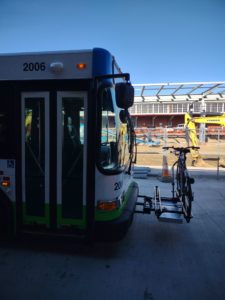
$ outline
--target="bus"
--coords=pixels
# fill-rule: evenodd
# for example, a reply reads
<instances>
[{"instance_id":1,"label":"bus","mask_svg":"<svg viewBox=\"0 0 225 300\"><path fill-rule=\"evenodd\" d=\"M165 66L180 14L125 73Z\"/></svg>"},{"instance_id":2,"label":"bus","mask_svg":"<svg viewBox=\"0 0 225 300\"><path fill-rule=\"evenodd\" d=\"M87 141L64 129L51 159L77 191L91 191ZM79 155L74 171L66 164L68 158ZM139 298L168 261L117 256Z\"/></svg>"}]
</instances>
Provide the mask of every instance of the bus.
<instances>
[{"instance_id":1,"label":"bus","mask_svg":"<svg viewBox=\"0 0 225 300\"><path fill-rule=\"evenodd\" d=\"M134 99L134 90L128 73L122 73L111 53L101 47L88 50L6 54L0 54L0 236L13 236L29 233L82 236L90 239L98 235L108 237L120 237L125 234L132 220L138 193L138 186L132 179L131 169L134 158L134 132L128 108L132 106Z\"/></svg>"}]
</instances>

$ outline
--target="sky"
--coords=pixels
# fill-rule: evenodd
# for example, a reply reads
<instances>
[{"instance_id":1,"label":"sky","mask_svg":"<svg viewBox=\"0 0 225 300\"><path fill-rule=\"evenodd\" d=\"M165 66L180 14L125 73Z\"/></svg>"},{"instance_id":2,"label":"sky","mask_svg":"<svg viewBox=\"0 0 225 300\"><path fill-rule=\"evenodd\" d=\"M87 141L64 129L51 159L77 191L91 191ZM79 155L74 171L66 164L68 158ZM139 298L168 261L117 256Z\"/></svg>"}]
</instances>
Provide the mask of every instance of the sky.
<instances>
[{"instance_id":1,"label":"sky","mask_svg":"<svg viewBox=\"0 0 225 300\"><path fill-rule=\"evenodd\" d=\"M70 50L88 49L99 47L109 50L115 57L123 72L130 72L132 83L138 84L147 83L225 81L225 0L99 0L0 0L0 53L28 52L33 51Z\"/></svg>"}]
</instances>

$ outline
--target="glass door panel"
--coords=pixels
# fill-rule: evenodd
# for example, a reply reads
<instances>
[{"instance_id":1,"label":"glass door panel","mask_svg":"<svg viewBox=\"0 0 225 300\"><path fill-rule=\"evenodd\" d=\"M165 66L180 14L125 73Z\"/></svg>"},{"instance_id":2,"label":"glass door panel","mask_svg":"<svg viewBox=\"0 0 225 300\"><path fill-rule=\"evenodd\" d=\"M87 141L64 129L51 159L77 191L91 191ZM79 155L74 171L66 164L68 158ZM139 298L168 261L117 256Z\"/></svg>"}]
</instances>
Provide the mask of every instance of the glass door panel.
<instances>
[{"instance_id":1,"label":"glass door panel","mask_svg":"<svg viewBox=\"0 0 225 300\"><path fill-rule=\"evenodd\" d=\"M48 93L37 93L22 93L22 190L23 212L23 220L24 224L39 223L49 224L49 126L48 122L49 118L49 100Z\"/></svg>"},{"instance_id":2,"label":"glass door panel","mask_svg":"<svg viewBox=\"0 0 225 300\"><path fill-rule=\"evenodd\" d=\"M58 92L58 101L57 118L58 122L57 135L58 142L57 149L58 174L57 179L58 186L57 195L58 195L57 199L58 215L59 225L84 225L84 211L85 203L84 201L85 197L84 193L85 193L84 185L85 179L84 173L85 167L84 153L85 137L85 116L86 94L78 92Z\"/></svg>"}]
</instances>

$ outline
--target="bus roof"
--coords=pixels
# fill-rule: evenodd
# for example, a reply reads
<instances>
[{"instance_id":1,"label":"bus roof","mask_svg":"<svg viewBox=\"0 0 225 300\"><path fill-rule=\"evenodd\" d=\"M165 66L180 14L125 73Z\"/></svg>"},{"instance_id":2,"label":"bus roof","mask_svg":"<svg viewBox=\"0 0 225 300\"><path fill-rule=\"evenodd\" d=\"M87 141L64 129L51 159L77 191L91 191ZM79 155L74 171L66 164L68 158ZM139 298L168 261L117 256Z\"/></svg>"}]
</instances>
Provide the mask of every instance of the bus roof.
<instances>
[{"instance_id":1,"label":"bus roof","mask_svg":"<svg viewBox=\"0 0 225 300\"><path fill-rule=\"evenodd\" d=\"M112 67L113 57L107 50L100 48L96 48L89 50L59 51L39 52L4 54L0 54L0 81L21 80L43 80L66 79L86 79L108 74L112 72Z\"/></svg>"}]
</instances>

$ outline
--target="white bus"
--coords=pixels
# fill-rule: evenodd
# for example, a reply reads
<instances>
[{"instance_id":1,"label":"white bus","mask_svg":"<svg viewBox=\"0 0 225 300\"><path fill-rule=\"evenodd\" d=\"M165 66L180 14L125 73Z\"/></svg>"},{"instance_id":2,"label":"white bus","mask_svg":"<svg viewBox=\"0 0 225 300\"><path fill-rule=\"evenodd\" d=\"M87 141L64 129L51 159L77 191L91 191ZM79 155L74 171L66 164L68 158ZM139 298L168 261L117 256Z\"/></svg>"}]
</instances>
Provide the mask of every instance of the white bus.
<instances>
[{"instance_id":1,"label":"white bus","mask_svg":"<svg viewBox=\"0 0 225 300\"><path fill-rule=\"evenodd\" d=\"M100 48L95 48L91 50L56 52L9 54L0 54L0 235L15 235L30 232L78 235L80 233L90 238L97 233L104 236L122 236L131 223L138 193L138 186L132 179L130 170L133 158L134 135L128 108L133 105L134 90L129 80L129 74L122 74L118 68L114 58L108 51Z\"/></svg>"}]
</instances>

